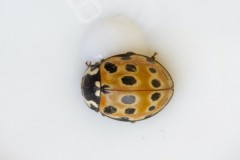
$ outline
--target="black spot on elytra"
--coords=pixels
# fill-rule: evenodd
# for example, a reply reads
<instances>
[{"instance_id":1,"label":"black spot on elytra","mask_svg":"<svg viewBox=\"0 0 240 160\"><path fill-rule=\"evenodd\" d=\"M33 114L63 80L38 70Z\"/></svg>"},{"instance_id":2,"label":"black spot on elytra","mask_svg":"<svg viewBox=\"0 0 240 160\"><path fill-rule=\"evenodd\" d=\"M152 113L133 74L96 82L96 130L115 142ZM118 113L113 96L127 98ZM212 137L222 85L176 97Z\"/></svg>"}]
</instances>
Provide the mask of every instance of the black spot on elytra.
<instances>
[{"instance_id":1,"label":"black spot on elytra","mask_svg":"<svg viewBox=\"0 0 240 160\"><path fill-rule=\"evenodd\" d=\"M158 100L160 98L161 94L157 92L153 94L152 93L151 99L154 101Z\"/></svg>"},{"instance_id":2,"label":"black spot on elytra","mask_svg":"<svg viewBox=\"0 0 240 160\"><path fill-rule=\"evenodd\" d=\"M149 68L149 71L152 73L156 73L157 72L155 68Z\"/></svg>"},{"instance_id":3,"label":"black spot on elytra","mask_svg":"<svg viewBox=\"0 0 240 160\"><path fill-rule=\"evenodd\" d=\"M125 76L121 78L123 84L128 85L132 85L136 83L137 82L135 78L131 76Z\"/></svg>"},{"instance_id":4,"label":"black spot on elytra","mask_svg":"<svg viewBox=\"0 0 240 160\"><path fill-rule=\"evenodd\" d=\"M116 65L109 62L107 62L104 66L104 67L108 72L113 73L117 71L117 66Z\"/></svg>"},{"instance_id":5,"label":"black spot on elytra","mask_svg":"<svg viewBox=\"0 0 240 160\"><path fill-rule=\"evenodd\" d=\"M137 70L135 66L130 64L127 64L126 66L126 70L130 72L136 72L136 70Z\"/></svg>"},{"instance_id":6,"label":"black spot on elytra","mask_svg":"<svg viewBox=\"0 0 240 160\"><path fill-rule=\"evenodd\" d=\"M151 82L154 87L157 88L161 86L160 81L156 79L153 79Z\"/></svg>"},{"instance_id":7,"label":"black spot on elytra","mask_svg":"<svg viewBox=\"0 0 240 160\"><path fill-rule=\"evenodd\" d=\"M129 95L125 95L127 96L122 97L121 101L123 102L121 103L128 104L133 104L136 100L135 96Z\"/></svg>"},{"instance_id":8,"label":"black spot on elytra","mask_svg":"<svg viewBox=\"0 0 240 160\"><path fill-rule=\"evenodd\" d=\"M116 112L118 110L114 107L112 106L108 106L104 108L104 113L108 114L112 114Z\"/></svg>"},{"instance_id":9,"label":"black spot on elytra","mask_svg":"<svg viewBox=\"0 0 240 160\"><path fill-rule=\"evenodd\" d=\"M155 106L151 106L147 109L150 111L153 111L156 107Z\"/></svg>"},{"instance_id":10,"label":"black spot on elytra","mask_svg":"<svg viewBox=\"0 0 240 160\"><path fill-rule=\"evenodd\" d=\"M135 108L127 108L125 111L126 114L134 114L135 110Z\"/></svg>"}]
</instances>

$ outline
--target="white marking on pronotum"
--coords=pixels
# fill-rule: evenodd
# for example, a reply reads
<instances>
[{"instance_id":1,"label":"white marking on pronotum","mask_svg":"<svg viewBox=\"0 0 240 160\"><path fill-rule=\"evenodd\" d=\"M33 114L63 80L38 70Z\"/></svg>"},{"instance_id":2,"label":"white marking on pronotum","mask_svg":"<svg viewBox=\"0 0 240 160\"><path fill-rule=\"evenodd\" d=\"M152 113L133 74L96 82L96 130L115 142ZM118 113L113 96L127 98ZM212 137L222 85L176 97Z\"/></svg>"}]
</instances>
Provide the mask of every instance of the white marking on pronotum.
<instances>
[{"instance_id":1,"label":"white marking on pronotum","mask_svg":"<svg viewBox=\"0 0 240 160\"><path fill-rule=\"evenodd\" d=\"M100 68L96 68L92 71L91 72L91 67L89 67L86 71L86 75L89 74L90 75L94 75L98 73L99 69Z\"/></svg>"},{"instance_id":2,"label":"white marking on pronotum","mask_svg":"<svg viewBox=\"0 0 240 160\"><path fill-rule=\"evenodd\" d=\"M96 80L95 85L97 88L96 92L95 93L96 96L99 97L100 97L100 83L101 82L97 81Z\"/></svg>"},{"instance_id":3,"label":"white marking on pronotum","mask_svg":"<svg viewBox=\"0 0 240 160\"><path fill-rule=\"evenodd\" d=\"M98 98L100 95L100 90L97 90L95 93L95 94Z\"/></svg>"},{"instance_id":4,"label":"white marking on pronotum","mask_svg":"<svg viewBox=\"0 0 240 160\"><path fill-rule=\"evenodd\" d=\"M96 87L100 88L100 82L98 81L96 81L95 84Z\"/></svg>"},{"instance_id":5,"label":"white marking on pronotum","mask_svg":"<svg viewBox=\"0 0 240 160\"><path fill-rule=\"evenodd\" d=\"M91 105L98 109L99 107L97 103L91 100L89 101L88 102L85 98L85 101L90 108Z\"/></svg>"}]
</instances>

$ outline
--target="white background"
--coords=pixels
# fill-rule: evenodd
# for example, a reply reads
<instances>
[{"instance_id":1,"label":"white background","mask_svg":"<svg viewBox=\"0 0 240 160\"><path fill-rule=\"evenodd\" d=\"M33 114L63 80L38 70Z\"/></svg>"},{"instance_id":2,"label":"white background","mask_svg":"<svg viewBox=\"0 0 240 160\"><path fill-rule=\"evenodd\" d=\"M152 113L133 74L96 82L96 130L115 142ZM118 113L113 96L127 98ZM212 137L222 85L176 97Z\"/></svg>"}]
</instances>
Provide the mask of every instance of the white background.
<instances>
[{"instance_id":1,"label":"white background","mask_svg":"<svg viewBox=\"0 0 240 160\"><path fill-rule=\"evenodd\" d=\"M0 0L0 160L121 160L125 159L150 160L240 160L240 62L240 0L235 0L138 0L97 0L87 3L82 0L43 0L39 1L27 0ZM129 123L116 121L103 117L89 109L85 104L81 95L80 84L86 60L97 61L105 57L115 54L123 53L130 50L143 54L150 55L155 51L159 52L157 59L166 67L172 76L175 83L175 93L169 105L157 115L149 119L135 123Z\"/></svg>"}]
</instances>

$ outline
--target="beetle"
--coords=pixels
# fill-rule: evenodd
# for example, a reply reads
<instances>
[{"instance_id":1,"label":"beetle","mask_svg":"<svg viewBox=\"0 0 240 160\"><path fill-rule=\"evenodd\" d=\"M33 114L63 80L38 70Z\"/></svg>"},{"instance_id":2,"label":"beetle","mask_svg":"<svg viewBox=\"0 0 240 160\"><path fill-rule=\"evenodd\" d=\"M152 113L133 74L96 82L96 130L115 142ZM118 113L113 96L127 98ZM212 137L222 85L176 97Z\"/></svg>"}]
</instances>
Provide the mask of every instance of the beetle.
<instances>
[{"instance_id":1,"label":"beetle","mask_svg":"<svg viewBox=\"0 0 240 160\"><path fill-rule=\"evenodd\" d=\"M102 60L93 64L86 62L87 68L82 79L81 87L83 96L86 103L90 108L102 114L103 115L116 120L133 122L146 119L156 114L166 106L172 97L174 90L174 83L169 73L159 62L155 60L156 53L150 57L132 52L127 52L127 53L115 55Z\"/></svg>"}]
</instances>

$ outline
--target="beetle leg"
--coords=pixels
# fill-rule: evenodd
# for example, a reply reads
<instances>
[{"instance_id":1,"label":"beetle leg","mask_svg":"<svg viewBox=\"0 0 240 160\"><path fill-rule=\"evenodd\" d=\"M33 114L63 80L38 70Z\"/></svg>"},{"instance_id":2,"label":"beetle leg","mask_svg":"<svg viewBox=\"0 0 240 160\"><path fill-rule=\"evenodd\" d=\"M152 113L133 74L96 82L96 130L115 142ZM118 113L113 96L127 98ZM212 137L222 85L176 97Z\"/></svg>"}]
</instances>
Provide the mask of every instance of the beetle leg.
<instances>
[{"instance_id":1,"label":"beetle leg","mask_svg":"<svg viewBox=\"0 0 240 160\"><path fill-rule=\"evenodd\" d=\"M90 61L87 61L84 63L88 66L86 67L91 67L92 66Z\"/></svg>"},{"instance_id":2,"label":"beetle leg","mask_svg":"<svg viewBox=\"0 0 240 160\"><path fill-rule=\"evenodd\" d=\"M130 51L126 53L126 54L130 56L135 54L136 53Z\"/></svg>"},{"instance_id":3,"label":"beetle leg","mask_svg":"<svg viewBox=\"0 0 240 160\"><path fill-rule=\"evenodd\" d=\"M155 56L159 53L155 52L154 53L152 57L151 55L151 59L155 60Z\"/></svg>"}]
</instances>

